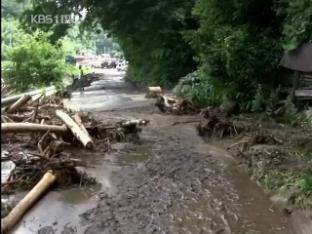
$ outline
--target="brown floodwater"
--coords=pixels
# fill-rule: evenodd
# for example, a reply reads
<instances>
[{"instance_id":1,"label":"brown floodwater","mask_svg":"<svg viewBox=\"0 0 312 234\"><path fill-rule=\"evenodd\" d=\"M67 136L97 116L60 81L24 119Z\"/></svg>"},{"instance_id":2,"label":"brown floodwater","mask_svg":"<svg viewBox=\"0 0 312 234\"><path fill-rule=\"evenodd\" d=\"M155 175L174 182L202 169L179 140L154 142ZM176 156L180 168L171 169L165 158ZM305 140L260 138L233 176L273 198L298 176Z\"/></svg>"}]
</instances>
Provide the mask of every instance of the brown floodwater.
<instances>
[{"instance_id":1,"label":"brown floodwater","mask_svg":"<svg viewBox=\"0 0 312 234\"><path fill-rule=\"evenodd\" d=\"M142 131L140 144L124 143L119 143L112 145L112 149L109 153L100 152L89 152L78 148L72 151L77 157L85 160L93 167L84 170L98 181L96 185L78 186L60 190L54 190L45 195L25 216L12 233L19 234L38 233L38 229L45 233L83 233L94 223L81 222L81 214L92 208L96 208L98 203L100 193L104 192L115 196L120 191L115 176L123 176L122 172L126 168L134 173L140 168L145 167L146 162L162 164L156 158L155 150L162 150L169 146L174 138L178 141L177 145L184 145L180 152L188 150L190 155L193 153L199 155L200 160L205 160L205 155L210 155L216 162L204 169L208 171L219 171L218 165L223 166L219 174L215 173L219 180L210 179L214 181L221 181L214 186L210 185L200 191L202 195L198 197L183 199L183 192L180 199L172 201L173 205L167 210L166 219L161 221L171 233L200 233L223 234L235 233L240 234L292 234L296 233L293 229L289 217L275 209L268 195L254 182L250 180L248 174L237 166L236 161L224 150L216 144L204 142L197 134L193 125L180 125L168 128L170 121L174 121L177 117L171 117L154 114L150 111L139 113L122 110L139 107L150 106L153 101L144 99L144 94L138 92L134 89L130 89L121 78L121 73L113 76L107 76L93 84L82 94L75 92L71 100L66 100L65 105L69 108L84 111L94 111L96 116L101 117L95 112L114 109L118 109L118 113L111 113L119 117L136 117L143 116L151 120L151 125ZM20 193L9 196L2 196L2 200L6 202L19 201L26 193ZM2 182L14 165L9 163L2 164ZM179 150L171 152L179 160ZM159 136L155 136L155 132L160 131ZM157 138L166 138L160 142ZM44 227L49 227L46 232ZM123 178L126 182L128 178Z\"/></svg>"}]
</instances>

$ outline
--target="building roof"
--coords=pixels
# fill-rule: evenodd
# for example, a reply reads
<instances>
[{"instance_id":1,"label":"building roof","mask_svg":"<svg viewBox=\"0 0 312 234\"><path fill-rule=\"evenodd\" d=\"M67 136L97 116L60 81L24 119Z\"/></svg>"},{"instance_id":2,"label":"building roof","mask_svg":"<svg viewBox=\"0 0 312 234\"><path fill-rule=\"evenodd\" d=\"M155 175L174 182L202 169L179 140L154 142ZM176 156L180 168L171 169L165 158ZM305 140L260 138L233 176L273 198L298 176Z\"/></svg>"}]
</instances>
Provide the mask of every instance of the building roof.
<instances>
[{"instance_id":1,"label":"building roof","mask_svg":"<svg viewBox=\"0 0 312 234\"><path fill-rule=\"evenodd\" d=\"M312 72L312 43L305 43L298 47L298 48L291 51L285 54L284 55L281 60L279 66L281 66L292 70L304 72Z\"/></svg>"}]
</instances>

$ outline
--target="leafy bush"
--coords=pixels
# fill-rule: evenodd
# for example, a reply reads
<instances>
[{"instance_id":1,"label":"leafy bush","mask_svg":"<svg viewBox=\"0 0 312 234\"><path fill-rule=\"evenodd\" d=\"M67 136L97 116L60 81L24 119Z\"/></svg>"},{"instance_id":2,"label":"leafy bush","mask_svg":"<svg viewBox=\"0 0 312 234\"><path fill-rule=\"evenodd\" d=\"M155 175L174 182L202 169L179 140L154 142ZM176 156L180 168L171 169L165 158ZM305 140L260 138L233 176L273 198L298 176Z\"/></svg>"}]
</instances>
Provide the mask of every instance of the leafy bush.
<instances>
[{"instance_id":1,"label":"leafy bush","mask_svg":"<svg viewBox=\"0 0 312 234\"><path fill-rule=\"evenodd\" d=\"M19 26L20 26L17 20L1 19L1 39L2 43L1 56L1 60L6 59L7 57L8 50L14 46L15 46L19 45L23 43L27 40L29 39L30 35L25 33Z\"/></svg>"},{"instance_id":2,"label":"leafy bush","mask_svg":"<svg viewBox=\"0 0 312 234\"><path fill-rule=\"evenodd\" d=\"M297 119L298 125L302 125L300 126L305 127L312 128L312 108L310 107L298 114L298 118Z\"/></svg>"},{"instance_id":3,"label":"leafy bush","mask_svg":"<svg viewBox=\"0 0 312 234\"><path fill-rule=\"evenodd\" d=\"M24 91L34 87L50 85L52 83L56 84L57 83L62 84L62 81L66 75L78 75L78 69L65 63L65 56L61 47L54 46L48 42L46 33L37 32L22 44L10 49L8 53L8 62L4 65L6 81L11 87L20 91Z\"/></svg>"},{"instance_id":4,"label":"leafy bush","mask_svg":"<svg viewBox=\"0 0 312 234\"><path fill-rule=\"evenodd\" d=\"M180 79L179 83L177 85L174 90L176 94L183 97L188 98L194 102L196 104L203 107L210 106L217 106L221 104L223 99L223 97L222 93L218 93L211 85L208 80L202 79L198 76L198 72L193 72L195 73L191 73L184 77Z\"/></svg>"},{"instance_id":5,"label":"leafy bush","mask_svg":"<svg viewBox=\"0 0 312 234\"><path fill-rule=\"evenodd\" d=\"M191 47L183 38L182 33L184 30L193 28L197 25L191 14L192 8L196 0L184 1L161 1L139 0L118 0L88 1L74 1L70 4L66 1L61 1L55 2L39 0L34 2L34 6L33 11L28 11L28 15L25 18L25 22L30 28L34 26L30 21L30 14L64 14L77 13L77 9L88 9L87 15L83 23L84 27L94 29L94 25L99 22L105 30L106 29L113 38L117 38L117 41L124 53L125 59L129 61L128 79L138 83L167 86L171 87L177 83L179 78L195 70L196 64L193 60L193 55ZM60 29L57 25L39 24L42 29ZM56 36L65 34L60 30L54 30ZM63 30L68 30L64 26Z\"/></svg>"},{"instance_id":6,"label":"leafy bush","mask_svg":"<svg viewBox=\"0 0 312 234\"><path fill-rule=\"evenodd\" d=\"M220 96L239 101L242 108L249 110L257 103L253 102L258 85L272 86L278 62L285 50L291 50L300 44L312 41L312 22L311 18L312 7L311 0L281 0L277 1L269 0L215 0L165 1L129 0L74 1L70 4L65 0L55 2L43 0L34 1L34 12L28 13L77 14L77 9L88 9L83 25L92 28L99 22L118 42L124 53L125 58L129 61L128 78L133 81L143 84L174 86L180 78L197 70L201 81L198 85L194 86L189 94L203 103L218 103L208 98ZM55 36L64 35L69 26L55 25L39 25L42 29L54 29ZM186 84L184 89L191 89ZM262 97L257 97L259 103Z\"/></svg>"},{"instance_id":7,"label":"leafy bush","mask_svg":"<svg viewBox=\"0 0 312 234\"><path fill-rule=\"evenodd\" d=\"M282 54L282 49L279 40L279 35L281 30L276 22L277 19L272 11L273 2L252 0L248 1L242 0L221 2L217 0L203 0L197 2L194 9L194 14L200 22L200 27L196 30L192 32L188 32L185 36L197 53L200 64L199 70L202 76L209 80L211 85L214 87L222 88L222 92L226 95L226 98L240 101L242 109L251 109L251 104L259 84L273 84L274 71Z\"/></svg>"},{"instance_id":8,"label":"leafy bush","mask_svg":"<svg viewBox=\"0 0 312 234\"><path fill-rule=\"evenodd\" d=\"M297 0L287 1L283 0L278 2L279 4L276 5L276 11L279 16L284 19L283 22L283 32L284 36L283 41L283 48L287 51L294 49L302 43L305 42L312 42L312 7L311 0Z\"/></svg>"},{"instance_id":9,"label":"leafy bush","mask_svg":"<svg viewBox=\"0 0 312 234\"><path fill-rule=\"evenodd\" d=\"M284 101L282 101L283 105L282 107L284 110L282 114L274 117L274 120L278 123L286 124L295 126L299 125L301 121L300 122L301 117L299 112L298 114L298 110L292 101L290 97L289 97Z\"/></svg>"}]
</instances>

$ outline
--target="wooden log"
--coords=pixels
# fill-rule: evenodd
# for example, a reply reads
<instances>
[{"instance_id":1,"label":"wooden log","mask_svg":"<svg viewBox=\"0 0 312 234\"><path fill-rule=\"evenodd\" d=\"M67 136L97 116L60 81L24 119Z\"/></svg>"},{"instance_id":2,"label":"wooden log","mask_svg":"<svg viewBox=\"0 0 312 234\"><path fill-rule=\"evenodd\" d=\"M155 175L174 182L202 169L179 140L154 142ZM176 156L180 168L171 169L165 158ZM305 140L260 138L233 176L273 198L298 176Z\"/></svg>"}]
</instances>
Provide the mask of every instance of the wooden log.
<instances>
[{"instance_id":1,"label":"wooden log","mask_svg":"<svg viewBox=\"0 0 312 234\"><path fill-rule=\"evenodd\" d=\"M79 113L76 113L73 118L74 118L74 119L79 126L86 135L91 139L93 146L93 148L95 144L94 143L92 139L87 130L83 124L81 119L79 115L77 114Z\"/></svg>"},{"instance_id":2,"label":"wooden log","mask_svg":"<svg viewBox=\"0 0 312 234\"><path fill-rule=\"evenodd\" d=\"M129 120L121 123L122 128L123 127L126 127L135 125L135 126L139 125L139 126L143 125L147 125L149 122L149 120L143 119L136 119L134 120Z\"/></svg>"},{"instance_id":3,"label":"wooden log","mask_svg":"<svg viewBox=\"0 0 312 234\"><path fill-rule=\"evenodd\" d=\"M12 118L13 122L21 122L30 117L30 115L26 115L12 114L6 114L6 116L8 116L11 120Z\"/></svg>"},{"instance_id":4,"label":"wooden log","mask_svg":"<svg viewBox=\"0 0 312 234\"><path fill-rule=\"evenodd\" d=\"M45 132L49 131L60 134L67 132L68 130L66 126L49 125L30 123L3 123L1 126L1 133L14 132Z\"/></svg>"},{"instance_id":5,"label":"wooden log","mask_svg":"<svg viewBox=\"0 0 312 234\"><path fill-rule=\"evenodd\" d=\"M312 100L312 89L310 90L298 90L298 88L295 92L295 96L297 99L306 100Z\"/></svg>"},{"instance_id":6,"label":"wooden log","mask_svg":"<svg viewBox=\"0 0 312 234\"><path fill-rule=\"evenodd\" d=\"M42 178L30 192L18 203L6 217L1 220L1 231L2 233L10 231L22 218L24 216L28 209L32 207L39 199L53 184L56 180L56 176L54 175L53 175L52 171L47 171Z\"/></svg>"},{"instance_id":7,"label":"wooden log","mask_svg":"<svg viewBox=\"0 0 312 234\"><path fill-rule=\"evenodd\" d=\"M162 95L162 90L160 86L151 86L149 87L148 88L146 94L146 96L144 97L149 98L156 98L161 95Z\"/></svg>"},{"instance_id":8,"label":"wooden log","mask_svg":"<svg viewBox=\"0 0 312 234\"><path fill-rule=\"evenodd\" d=\"M0 116L3 118L3 122L5 123L10 122L14 122L12 119L5 115Z\"/></svg>"},{"instance_id":9,"label":"wooden log","mask_svg":"<svg viewBox=\"0 0 312 234\"><path fill-rule=\"evenodd\" d=\"M161 87L159 86L150 86L149 88L148 86L148 91L152 92L156 92L161 93L162 91Z\"/></svg>"},{"instance_id":10,"label":"wooden log","mask_svg":"<svg viewBox=\"0 0 312 234\"><path fill-rule=\"evenodd\" d=\"M86 148L91 149L93 146L93 142L90 137L90 136L85 133L79 126L69 115L62 111L58 110L56 110L56 114L60 119L64 121L64 122L71 131L73 134Z\"/></svg>"},{"instance_id":11,"label":"wooden log","mask_svg":"<svg viewBox=\"0 0 312 234\"><path fill-rule=\"evenodd\" d=\"M19 109L21 107L25 105L31 98L31 96L29 95L25 95L20 98L7 109L7 113L12 113Z\"/></svg>"}]
</instances>

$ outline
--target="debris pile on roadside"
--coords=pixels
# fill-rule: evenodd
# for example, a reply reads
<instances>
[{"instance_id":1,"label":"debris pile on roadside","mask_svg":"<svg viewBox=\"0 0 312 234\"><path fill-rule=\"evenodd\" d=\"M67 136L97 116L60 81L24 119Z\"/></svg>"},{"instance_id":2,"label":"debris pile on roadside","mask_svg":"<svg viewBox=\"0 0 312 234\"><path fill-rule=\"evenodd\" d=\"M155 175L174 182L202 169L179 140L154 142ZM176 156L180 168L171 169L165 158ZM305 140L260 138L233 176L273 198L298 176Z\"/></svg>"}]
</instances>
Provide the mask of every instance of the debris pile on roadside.
<instances>
[{"instance_id":1,"label":"debris pile on roadside","mask_svg":"<svg viewBox=\"0 0 312 234\"><path fill-rule=\"evenodd\" d=\"M74 79L72 84L69 88L71 91L79 89L80 85L83 87L87 87L90 86L91 83L99 79L102 74L94 73L89 73L87 74L82 76L82 78L80 82L78 78L76 79ZM78 83L81 82L81 84Z\"/></svg>"},{"instance_id":2,"label":"debris pile on roadside","mask_svg":"<svg viewBox=\"0 0 312 234\"><path fill-rule=\"evenodd\" d=\"M99 80L102 74L96 73L88 73L90 74L83 75L81 80L80 82L78 78L73 79L72 84L66 87L67 88L63 91L58 93L58 95L64 98L70 98L73 91L79 90L80 86L83 87L88 87L93 82Z\"/></svg>"},{"instance_id":3,"label":"debris pile on roadside","mask_svg":"<svg viewBox=\"0 0 312 234\"><path fill-rule=\"evenodd\" d=\"M299 133L287 136L271 129L263 127L244 134L242 138L236 142L228 146L227 149L230 153L246 165L251 175L251 178L259 183L268 191L276 191L286 199L286 203L284 207L288 212L297 207L312 209L311 190L312 166L311 155L312 151L307 144L312 141L312 136L306 135L301 131L304 137L302 138Z\"/></svg>"},{"instance_id":4,"label":"debris pile on roadside","mask_svg":"<svg viewBox=\"0 0 312 234\"><path fill-rule=\"evenodd\" d=\"M89 178L86 174L78 171L76 167L88 167L88 164L81 157L79 158L71 153L71 149L79 147L84 148L87 150L96 151L98 146L102 150L104 145L106 146L105 151L110 150L110 145L114 142L128 140L127 136L132 135L138 136L140 130L140 126L146 125L149 121L144 119L124 120L113 123L101 123L96 121L87 113L75 113L64 109L61 98L56 96L46 97L41 96L33 98L29 96L25 95L10 106L5 109L1 116L1 131L2 135L1 139L1 143L3 151L1 158L1 162L8 161L13 162L14 166L6 180L1 182L2 194L7 194L22 190L28 190L33 188L25 198L28 207L28 200L30 195L32 202L38 194L42 194L53 186L63 187L74 184L89 184L95 182L93 178ZM6 229L10 229L14 223L11 218L14 213L13 210L6 218ZM13 209L20 209L20 204ZM13 220L18 219L14 215ZM23 199L21 203L26 202Z\"/></svg>"},{"instance_id":5,"label":"debris pile on roadside","mask_svg":"<svg viewBox=\"0 0 312 234\"><path fill-rule=\"evenodd\" d=\"M27 189L32 187L41 177L47 170L59 171L61 169L70 173L65 173L70 178L76 166L87 166L82 160L75 159L63 151L67 147L80 145L82 147L95 150L97 140L99 144L106 143L108 149L111 142L125 140L128 134L138 134L140 130L139 126L148 124L148 120L129 120L119 121L113 124L108 124L98 123L87 114L83 113L80 114L71 112L63 109L62 100L56 96L50 97L40 97L32 101L30 96L23 96L17 101L5 109L1 116L2 122L1 130L2 134L1 142L7 151L5 159L3 155L2 160L11 160L17 165L8 180L2 184L2 188L25 187L20 185L25 183Z\"/></svg>"},{"instance_id":6,"label":"debris pile on roadside","mask_svg":"<svg viewBox=\"0 0 312 234\"><path fill-rule=\"evenodd\" d=\"M207 137L215 137L219 138L232 137L237 136L241 131L242 130L240 126L237 126L231 121L226 112L218 108L206 108L202 110L200 114L204 119L197 125L197 129L200 136Z\"/></svg>"}]
</instances>

